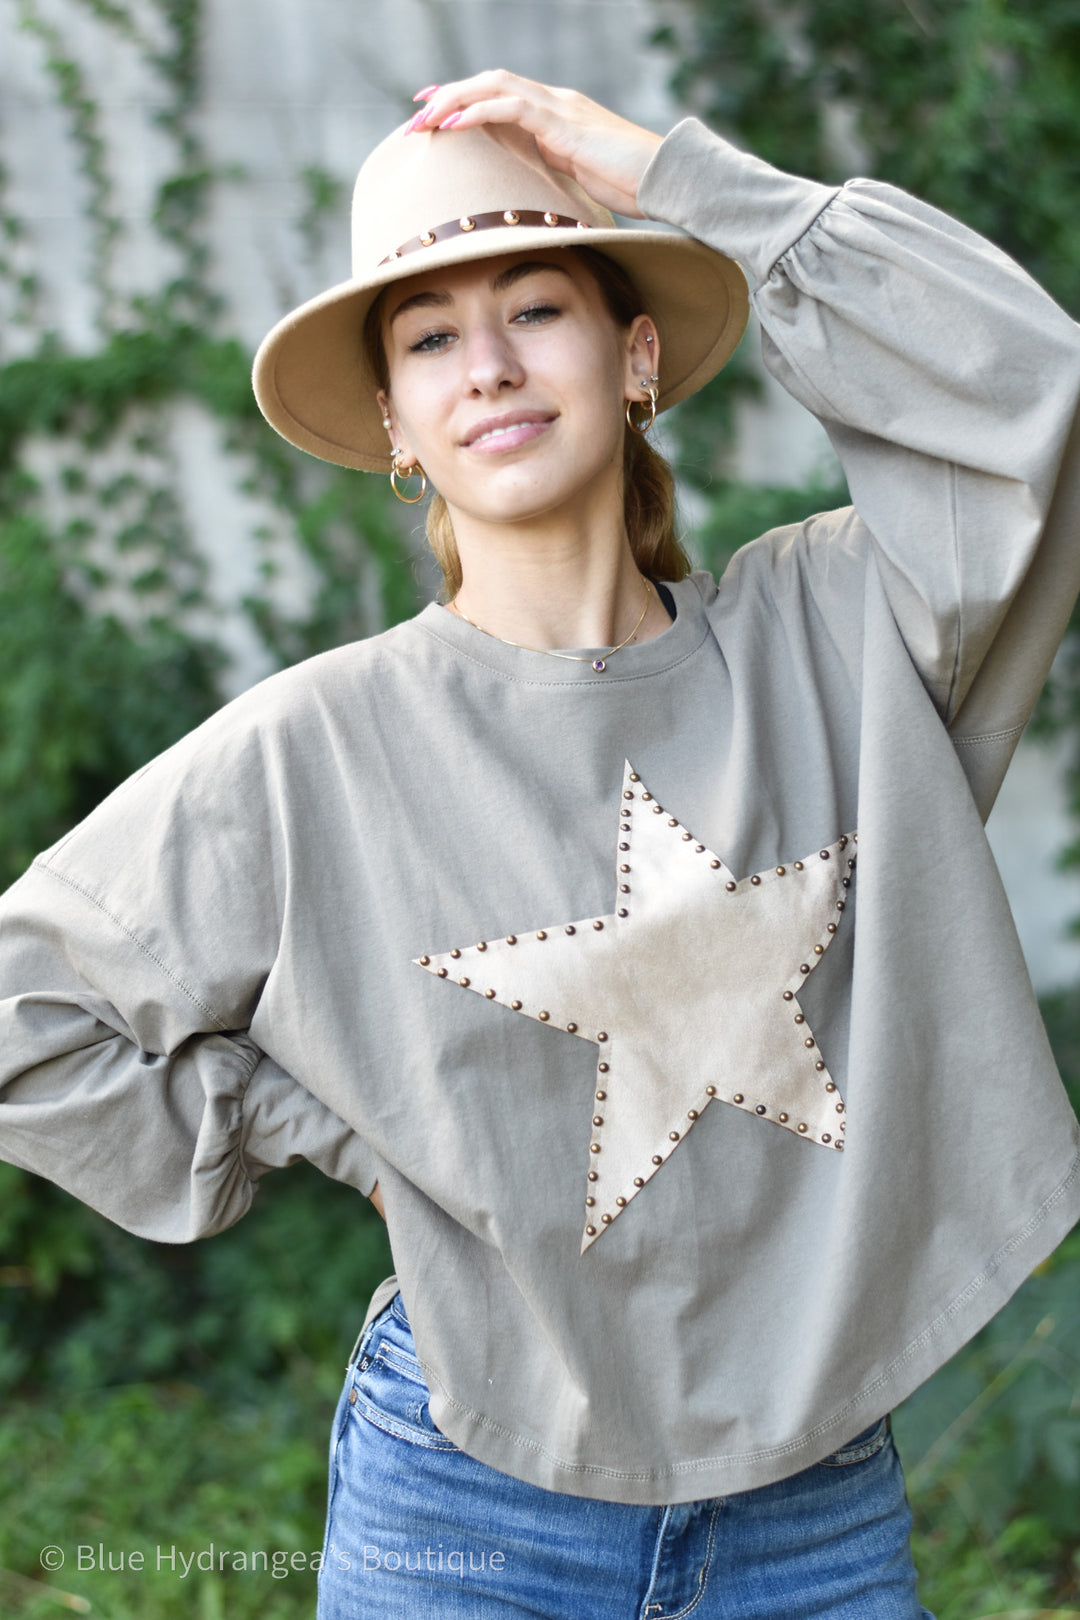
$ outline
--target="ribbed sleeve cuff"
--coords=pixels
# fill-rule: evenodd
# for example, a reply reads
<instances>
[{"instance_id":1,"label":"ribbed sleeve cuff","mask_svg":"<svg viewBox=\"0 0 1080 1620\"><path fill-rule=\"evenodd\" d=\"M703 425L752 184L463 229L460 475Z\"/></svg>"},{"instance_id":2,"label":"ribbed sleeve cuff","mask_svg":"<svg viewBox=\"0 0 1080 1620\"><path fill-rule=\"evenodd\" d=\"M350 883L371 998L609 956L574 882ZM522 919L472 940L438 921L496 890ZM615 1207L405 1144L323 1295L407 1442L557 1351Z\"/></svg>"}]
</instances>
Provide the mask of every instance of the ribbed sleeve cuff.
<instances>
[{"instance_id":1,"label":"ribbed sleeve cuff","mask_svg":"<svg viewBox=\"0 0 1080 1620\"><path fill-rule=\"evenodd\" d=\"M638 205L648 217L677 226L740 263L752 289L761 285L778 259L797 241L840 190L781 171L708 130L698 119L688 118L679 123L664 140L647 168L638 189Z\"/></svg>"}]
</instances>

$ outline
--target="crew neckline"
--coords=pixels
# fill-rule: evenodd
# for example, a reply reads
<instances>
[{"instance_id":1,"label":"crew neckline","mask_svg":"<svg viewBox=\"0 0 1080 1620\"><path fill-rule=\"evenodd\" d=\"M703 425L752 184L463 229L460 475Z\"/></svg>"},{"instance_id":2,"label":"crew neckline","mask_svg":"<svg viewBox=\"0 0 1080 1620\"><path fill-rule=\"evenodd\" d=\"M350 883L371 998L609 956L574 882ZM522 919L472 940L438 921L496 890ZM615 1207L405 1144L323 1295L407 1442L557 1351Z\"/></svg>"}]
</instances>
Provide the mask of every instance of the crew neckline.
<instances>
[{"instance_id":1,"label":"crew neckline","mask_svg":"<svg viewBox=\"0 0 1080 1620\"><path fill-rule=\"evenodd\" d=\"M417 626L454 650L508 678L533 684L601 687L656 674L673 667L694 652L710 631L698 578L704 576L691 575L679 582L664 582L677 611L673 622L656 636L643 643L621 648L603 672L594 671L591 661L609 651L604 647L557 649L575 655L575 660L553 657L550 652L520 648L504 642L475 627L436 601L428 604L416 617Z\"/></svg>"}]
</instances>

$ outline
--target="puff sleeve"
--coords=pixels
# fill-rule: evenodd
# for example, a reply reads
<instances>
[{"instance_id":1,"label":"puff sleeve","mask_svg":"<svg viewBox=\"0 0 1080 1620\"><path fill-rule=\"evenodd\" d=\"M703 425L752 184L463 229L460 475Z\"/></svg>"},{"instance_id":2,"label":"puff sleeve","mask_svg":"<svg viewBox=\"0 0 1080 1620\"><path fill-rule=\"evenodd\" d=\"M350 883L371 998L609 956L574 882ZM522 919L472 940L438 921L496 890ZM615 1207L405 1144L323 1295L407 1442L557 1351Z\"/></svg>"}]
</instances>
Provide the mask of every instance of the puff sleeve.
<instances>
[{"instance_id":1,"label":"puff sleeve","mask_svg":"<svg viewBox=\"0 0 1080 1620\"><path fill-rule=\"evenodd\" d=\"M742 264L761 326L764 362L786 389L822 422L844 466L854 508L809 520L802 530L816 597L839 639L858 635L860 603L847 561L874 568L910 656L958 748L980 752L964 760L985 814L1049 668L1080 586L1080 328L1004 253L951 218L889 185L860 179L838 189L782 173L687 119L668 136L647 170L638 195L645 212L686 229Z\"/></svg>"},{"instance_id":2,"label":"puff sleeve","mask_svg":"<svg viewBox=\"0 0 1080 1620\"><path fill-rule=\"evenodd\" d=\"M0 897L0 1157L49 1178L127 1229L156 1241L181 1242L222 1230L247 1211L262 1172L306 1157L329 1175L369 1192L376 1178L366 1147L348 1127L257 1046L247 1031L276 952L280 918L277 851L257 732L241 725L242 705L232 705L125 784Z\"/></svg>"}]
</instances>

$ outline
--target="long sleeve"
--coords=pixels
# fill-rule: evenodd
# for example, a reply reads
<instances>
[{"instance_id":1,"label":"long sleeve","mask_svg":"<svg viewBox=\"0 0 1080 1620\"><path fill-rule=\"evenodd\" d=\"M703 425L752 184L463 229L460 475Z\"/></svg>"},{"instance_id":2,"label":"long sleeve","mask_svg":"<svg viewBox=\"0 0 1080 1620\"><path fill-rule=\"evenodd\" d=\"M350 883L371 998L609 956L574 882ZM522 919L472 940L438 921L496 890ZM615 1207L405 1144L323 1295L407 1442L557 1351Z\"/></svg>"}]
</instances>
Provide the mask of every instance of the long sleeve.
<instances>
[{"instance_id":1,"label":"long sleeve","mask_svg":"<svg viewBox=\"0 0 1080 1620\"><path fill-rule=\"evenodd\" d=\"M158 1241L181 1242L222 1230L247 1211L262 1172L303 1158L368 1193L376 1178L368 1151L356 1134L259 1047L247 1032L273 955L276 935L272 852L255 790L257 748L238 764L228 716L209 724L123 787L73 835L45 855L0 899L0 1157L51 1179L127 1229ZM250 826L237 819L237 805L249 805Z\"/></svg>"},{"instance_id":2,"label":"long sleeve","mask_svg":"<svg viewBox=\"0 0 1080 1620\"><path fill-rule=\"evenodd\" d=\"M1060 641L1080 582L1080 427L1080 328L1008 257L951 218L887 185L859 179L837 189L781 173L687 119L665 140L644 177L638 198L647 213L681 227L735 258L743 267L762 329L764 361L789 392L821 420L842 459L855 511L811 520L803 530L820 606L851 614L845 556L868 550L910 655L950 732L986 811Z\"/></svg>"}]
</instances>

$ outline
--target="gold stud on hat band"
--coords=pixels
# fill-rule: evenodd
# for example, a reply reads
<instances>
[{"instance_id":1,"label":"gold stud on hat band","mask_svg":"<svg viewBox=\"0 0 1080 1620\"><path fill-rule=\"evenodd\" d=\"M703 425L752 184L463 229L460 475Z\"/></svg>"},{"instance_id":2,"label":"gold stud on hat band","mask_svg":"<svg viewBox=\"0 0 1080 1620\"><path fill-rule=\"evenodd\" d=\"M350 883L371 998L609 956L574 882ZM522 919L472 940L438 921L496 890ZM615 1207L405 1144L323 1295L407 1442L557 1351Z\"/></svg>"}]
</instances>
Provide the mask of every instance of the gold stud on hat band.
<instances>
[{"instance_id":1,"label":"gold stud on hat band","mask_svg":"<svg viewBox=\"0 0 1080 1620\"><path fill-rule=\"evenodd\" d=\"M397 248L380 261L380 265L390 263L408 254L470 232L510 226L542 226L586 230L591 228L588 222L549 211L507 209L507 210L463 216L431 228Z\"/></svg>"}]
</instances>

